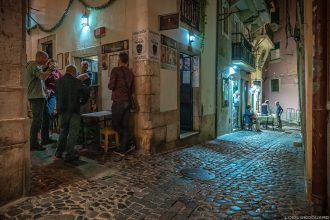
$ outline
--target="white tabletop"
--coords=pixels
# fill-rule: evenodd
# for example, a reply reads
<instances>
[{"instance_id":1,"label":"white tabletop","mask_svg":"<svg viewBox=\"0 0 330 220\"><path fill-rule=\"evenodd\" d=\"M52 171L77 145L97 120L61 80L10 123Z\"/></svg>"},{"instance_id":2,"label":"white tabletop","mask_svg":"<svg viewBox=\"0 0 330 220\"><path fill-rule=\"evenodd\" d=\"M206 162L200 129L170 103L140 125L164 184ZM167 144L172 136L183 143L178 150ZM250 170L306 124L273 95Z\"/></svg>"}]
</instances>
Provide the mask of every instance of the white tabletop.
<instances>
[{"instance_id":1,"label":"white tabletop","mask_svg":"<svg viewBox=\"0 0 330 220\"><path fill-rule=\"evenodd\" d=\"M112 112L110 111L98 111L100 112L95 112L83 114L80 116L85 117L92 117L96 118L107 117L112 116Z\"/></svg>"}]
</instances>

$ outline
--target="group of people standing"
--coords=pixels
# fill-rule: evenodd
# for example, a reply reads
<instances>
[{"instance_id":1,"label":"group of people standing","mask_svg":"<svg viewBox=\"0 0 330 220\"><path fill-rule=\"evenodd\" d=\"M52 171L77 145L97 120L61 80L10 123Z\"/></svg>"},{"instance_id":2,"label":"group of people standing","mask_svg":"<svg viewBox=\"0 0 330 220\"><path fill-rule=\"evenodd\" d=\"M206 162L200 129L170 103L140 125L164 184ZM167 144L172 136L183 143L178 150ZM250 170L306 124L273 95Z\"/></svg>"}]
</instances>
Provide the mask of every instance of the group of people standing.
<instances>
[{"instance_id":1,"label":"group of people standing","mask_svg":"<svg viewBox=\"0 0 330 220\"><path fill-rule=\"evenodd\" d=\"M260 128L260 124L255 114L252 110L250 105L247 105L246 107L245 114L245 118L246 124L247 124L251 127L254 122L256 125L256 129L257 131L261 131ZM278 124L277 128L282 128L282 123L281 116L283 112L283 109L280 104L279 101L276 101L275 104L275 112ZM261 116L269 116L271 113L271 109L270 105L269 100L267 100L262 104L261 109Z\"/></svg>"},{"instance_id":2,"label":"group of people standing","mask_svg":"<svg viewBox=\"0 0 330 220\"><path fill-rule=\"evenodd\" d=\"M28 99L31 105L32 113L32 120L30 132L30 149L40 151L46 149L43 146L53 142L57 142L57 148L54 157L63 159L67 162L72 162L78 160L79 156L74 148L77 143L79 136L81 119L80 114L81 107L87 103L90 95L91 74L88 70L88 62L83 61L81 64L81 72L77 73L77 68L71 64L66 67L63 77L58 70L56 62L48 57L48 54L39 50L36 54L35 60L28 63L26 68L28 87ZM112 90L112 98L113 102L112 109L112 123L113 127L119 134L121 140L120 145L115 152L122 155L134 149L134 145L130 145L131 136L129 127L130 107L130 98L134 90L134 79L132 71L128 67L129 58L127 53L119 53L119 59L118 66L112 70L108 89ZM55 106L60 119L60 133L58 142L49 138L50 119L54 113ZM41 132L41 142L38 141L38 133Z\"/></svg>"}]
</instances>

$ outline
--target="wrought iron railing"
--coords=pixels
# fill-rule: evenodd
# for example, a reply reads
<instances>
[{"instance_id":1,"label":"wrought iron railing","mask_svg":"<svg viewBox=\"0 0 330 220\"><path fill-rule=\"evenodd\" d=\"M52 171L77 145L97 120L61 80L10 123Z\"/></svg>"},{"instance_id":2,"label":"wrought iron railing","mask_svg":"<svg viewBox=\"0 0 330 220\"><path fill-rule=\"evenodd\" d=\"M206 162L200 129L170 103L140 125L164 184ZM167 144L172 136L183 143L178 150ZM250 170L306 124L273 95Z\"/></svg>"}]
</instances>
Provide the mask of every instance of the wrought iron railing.
<instances>
[{"instance_id":1,"label":"wrought iron railing","mask_svg":"<svg viewBox=\"0 0 330 220\"><path fill-rule=\"evenodd\" d=\"M195 0L181 0L180 11L180 17L181 21L187 24L193 28L199 31L200 17L200 6L199 1Z\"/></svg>"},{"instance_id":2,"label":"wrought iron railing","mask_svg":"<svg viewBox=\"0 0 330 220\"><path fill-rule=\"evenodd\" d=\"M240 60L245 63L249 65L254 68L256 67L255 61L255 57L252 51L252 46L242 33L233 33L232 36L232 59L235 60Z\"/></svg>"}]
</instances>

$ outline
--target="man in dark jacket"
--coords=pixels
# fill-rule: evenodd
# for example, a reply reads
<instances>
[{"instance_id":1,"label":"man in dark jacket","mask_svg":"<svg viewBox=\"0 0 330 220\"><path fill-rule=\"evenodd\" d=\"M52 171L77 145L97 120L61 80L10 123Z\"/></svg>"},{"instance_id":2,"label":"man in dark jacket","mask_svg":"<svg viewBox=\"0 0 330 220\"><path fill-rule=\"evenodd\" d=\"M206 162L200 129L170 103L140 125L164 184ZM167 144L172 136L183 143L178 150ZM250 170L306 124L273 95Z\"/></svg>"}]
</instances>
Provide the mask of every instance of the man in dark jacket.
<instances>
[{"instance_id":1,"label":"man in dark jacket","mask_svg":"<svg viewBox=\"0 0 330 220\"><path fill-rule=\"evenodd\" d=\"M89 95L89 89L81 82L86 79L81 77L76 78L76 67L73 65L68 65L66 68L66 72L64 76L57 81L56 86L56 100L58 113L60 114L60 135L58 143L58 147L55 154L56 158L62 158L62 154L66 151L66 154L64 160L67 162L72 162L79 159L79 157L74 151L74 146L76 145L79 134L80 126L80 106L84 104L88 101Z\"/></svg>"},{"instance_id":2,"label":"man in dark jacket","mask_svg":"<svg viewBox=\"0 0 330 220\"><path fill-rule=\"evenodd\" d=\"M108 86L109 89L112 90L112 102L113 100L112 109L112 125L115 130L119 133L120 139L120 147L114 152L122 156L134 149L136 147L133 145L130 146L130 141L131 137L129 125L130 111L130 98L134 90L134 77L132 71L128 68L128 64L129 58L127 53L122 52L119 55L118 67L113 68Z\"/></svg>"},{"instance_id":3,"label":"man in dark jacket","mask_svg":"<svg viewBox=\"0 0 330 220\"><path fill-rule=\"evenodd\" d=\"M276 115L278 123L278 127L276 128L282 128L282 125L281 116L283 112L283 109L279 103L279 101L276 101L275 104Z\"/></svg>"}]
</instances>

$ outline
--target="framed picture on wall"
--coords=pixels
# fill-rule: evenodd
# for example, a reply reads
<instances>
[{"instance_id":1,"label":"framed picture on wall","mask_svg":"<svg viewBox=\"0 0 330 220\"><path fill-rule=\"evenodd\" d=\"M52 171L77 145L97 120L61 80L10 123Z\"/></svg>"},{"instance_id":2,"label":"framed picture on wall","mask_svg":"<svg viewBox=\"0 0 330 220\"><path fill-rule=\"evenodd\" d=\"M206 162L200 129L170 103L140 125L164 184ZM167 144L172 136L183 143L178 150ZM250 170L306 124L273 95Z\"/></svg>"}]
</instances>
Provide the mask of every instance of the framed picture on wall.
<instances>
[{"instance_id":1,"label":"framed picture on wall","mask_svg":"<svg viewBox=\"0 0 330 220\"><path fill-rule=\"evenodd\" d=\"M58 55L57 53L57 61L59 70L62 70L63 68L63 53L59 53Z\"/></svg>"},{"instance_id":2,"label":"framed picture on wall","mask_svg":"<svg viewBox=\"0 0 330 220\"><path fill-rule=\"evenodd\" d=\"M65 66L69 65L70 61L70 57L69 59L70 53L69 52L65 52Z\"/></svg>"}]
</instances>

